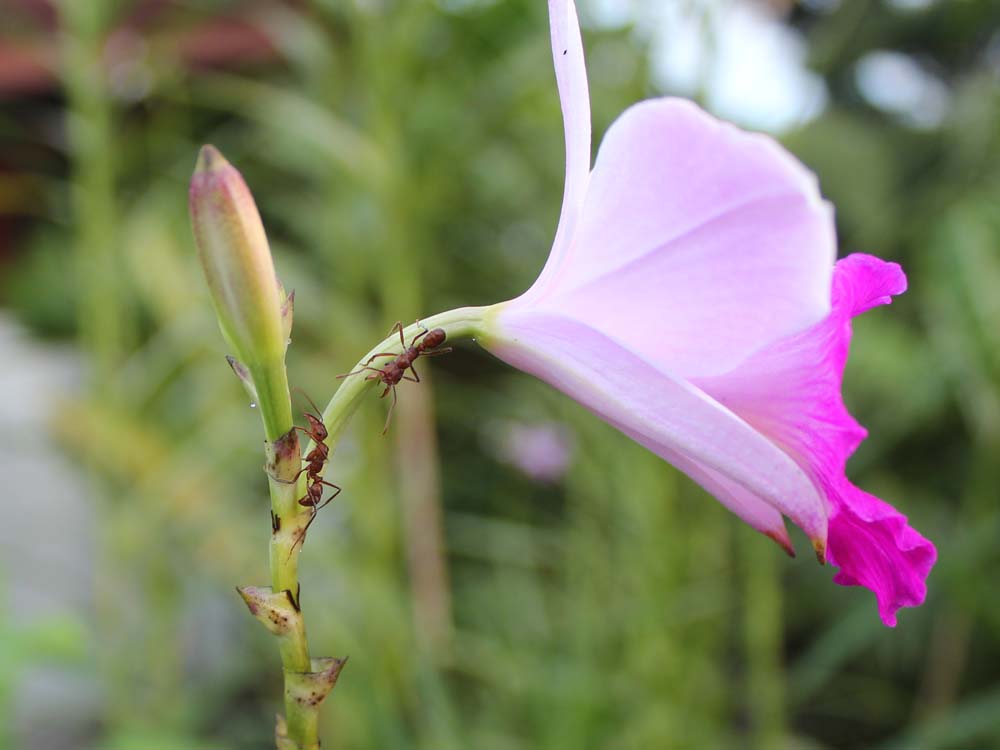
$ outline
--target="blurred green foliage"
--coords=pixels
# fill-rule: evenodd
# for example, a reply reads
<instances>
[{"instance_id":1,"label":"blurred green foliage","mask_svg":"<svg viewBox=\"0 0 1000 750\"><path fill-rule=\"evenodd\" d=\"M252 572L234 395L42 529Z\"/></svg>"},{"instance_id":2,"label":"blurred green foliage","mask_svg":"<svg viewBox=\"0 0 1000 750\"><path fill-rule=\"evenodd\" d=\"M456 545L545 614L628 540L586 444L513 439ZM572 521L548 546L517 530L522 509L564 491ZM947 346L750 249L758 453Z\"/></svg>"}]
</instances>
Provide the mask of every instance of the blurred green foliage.
<instances>
[{"instance_id":1,"label":"blurred green foliage","mask_svg":"<svg viewBox=\"0 0 1000 750\"><path fill-rule=\"evenodd\" d=\"M325 712L326 747L443 749L988 747L1000 745L1000 608L990 586L999 572L1000 407L1000 12L992 0L916 4L843 0L798 5L786 20L803 32L832 98L822 116L786 138L837 207L842 252L865 250L904 263L912 289L892 306L859 319L846 381L848 404L872 434L849 466L854 480L900 506L940 550L925 606L903 612L897 630L882 627L870 593L835 586L808 556L791 563L681 475L557 394L467 346L433 363L433 384L405 388L391 435L380 439L382 405L372 396L329 471L346 490L313 526L303 558L304 603L314 652L351 657ZM267 500L259 464L260 426L229 370L196 262L186 212L187 181L200 143L213 142L242 170L262 210L283 282L297 292L290 378L322 404L352 363L397 320L511 297L529 284L544 260L558 214L563 170L559 103L551 70L545 3L536 0L115 3L65 1L53 27L12 10L9 39L58 39L61 63L53 92L12 97L0 112L0 159L19 199L0 209L15 221L15 255L5 268L4 301L41 335L75 338L88 366L89 387L59 403L51 429L91 476L98 573L86 631L55 622L15 649L25 629L0 618L4 658L0 670L0 716L8 716L19 675L57 650L99 686L99 713L76 731L80 746L120 750L267 747L281 682L273 642L245 613L231 586L266 582ZM906 54L944 81L952 103L942 123L917 129L868 103L857 89L856 63L874 49ZM619 72L591 77L596 135L630 102L655 94L643 48L628 29L584 29L588 55ZM574 435L572 464L560 483L534 482L497 458L495 431L508 420L566 425ZM198 58L221 18L250 40L225 60Z\"/></svg>"}]
</instances>

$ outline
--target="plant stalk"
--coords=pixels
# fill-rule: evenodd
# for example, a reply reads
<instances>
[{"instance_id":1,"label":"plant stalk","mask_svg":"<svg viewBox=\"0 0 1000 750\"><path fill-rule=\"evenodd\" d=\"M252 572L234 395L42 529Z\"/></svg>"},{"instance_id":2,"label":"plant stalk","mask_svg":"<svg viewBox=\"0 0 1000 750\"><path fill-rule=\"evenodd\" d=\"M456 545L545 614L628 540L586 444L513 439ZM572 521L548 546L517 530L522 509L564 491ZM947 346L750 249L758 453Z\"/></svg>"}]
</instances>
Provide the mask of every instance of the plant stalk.
<instances>
[{"instance_id":1,"label":"plant stalk","mask_svg":"<svg viewBox=\"0 0 1000 750\"><path fill-rule=\"evenodd\" d=\"M357 374L346 377L325 408L322 417L328 433L325 441L332 457L339 440L370 386L380 381L370 376L374 374L363 369L373 355L388 352L398 353L402 351L398 334L394 332L373 348L356 364L354 370ZM403 329L403 339L408 343L418 334L426 329L441 328L445 331L449 342L483 335L483 325L490 307L466 307L452 310L426 318ZM315 446L311 441L306 448L306 454Z\"/></svg>"},{"instance_id":2,"label":"plant stalk","mask_svg":"<svg viewBox=\"0 0 1000 750\"><path fill-rule=\"evenodd\" d=\"M272 533L270 544L271 588L245 587L238 589L251 612L278 638L285 682L285 715L277 722L276 739L279 750L316 750L320 747L318 731L320 703L336 681L345 660L310 658L301 606L297 562L305 539L305 531L315 511L297 502L306 494L306 476L300 473L303 458L315 447L311 441L303 454L290 417L287 429L281 436L266 443L266 465L271 499ZM368 378L373 373L363 369L373 354L402 351L399 335L393 332L359 361L356 374L345 379L321 415L328 432L327 444L332 454L350 419L377 378ZM407 343L424 329L443 328L449 341L480 335L487 308L461 308L433 316L404 329L403 336ZM289 401L288 412L290 416L290 402L286 386L282 396ZM275 412L285 412L283 403Z\"/></svg>"}]
</instances>

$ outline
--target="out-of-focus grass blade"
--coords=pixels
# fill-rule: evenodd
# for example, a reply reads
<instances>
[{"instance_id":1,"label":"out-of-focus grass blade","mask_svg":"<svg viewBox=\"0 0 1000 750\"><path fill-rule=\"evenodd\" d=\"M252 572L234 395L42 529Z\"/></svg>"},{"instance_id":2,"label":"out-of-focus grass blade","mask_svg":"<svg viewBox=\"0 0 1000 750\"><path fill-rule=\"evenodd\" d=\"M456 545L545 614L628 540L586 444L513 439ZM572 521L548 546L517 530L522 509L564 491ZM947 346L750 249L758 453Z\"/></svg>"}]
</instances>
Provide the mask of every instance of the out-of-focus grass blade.
<instances>
[{"instance_id":1,"label":"out-of-focus grass blade","mask_svg":"<svg viewBox=\"0 0 1000 750\"><path fill-rule=\"evenodd\" d=\"M906 731L880 746L878 750L910 750L914 748L979 748L996 747L1000 741L1000 689L963 700L951 710L931 718Z\"/></svg>"},{"instance_id":2,"label":"out-of-focus grass blade","mask_svg":"<svg viewBox=\"0 0 1000 750\"><path fill-rule=\"evenodd\" d=\"M198 78L193 84L192 92L200 105L237 113L262 124L283 140L300 140L304 145L317 149L319 155L347 170L363 184L379 185L386 176L388 167L382 152L375 143L343 119L293 90L232 75L217 74Z\"/></svg>"}]
</instances>

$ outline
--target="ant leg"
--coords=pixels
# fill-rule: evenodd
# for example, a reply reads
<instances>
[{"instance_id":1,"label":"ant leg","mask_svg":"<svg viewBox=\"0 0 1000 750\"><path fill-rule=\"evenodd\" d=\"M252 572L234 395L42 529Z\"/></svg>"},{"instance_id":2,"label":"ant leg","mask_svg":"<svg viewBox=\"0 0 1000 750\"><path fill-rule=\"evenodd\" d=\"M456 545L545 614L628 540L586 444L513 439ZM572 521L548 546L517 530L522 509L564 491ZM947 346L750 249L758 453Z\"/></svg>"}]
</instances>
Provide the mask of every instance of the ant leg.
<instances>
[{"instance_id":1,"label":"ant leg","mask_svg":"<svg viewBox=\"0 0 1000 750\"><path fill-rule=\"evenodd\" d=\"M390 357L394 358L398 356L398 354L389 352L383 352L372 355L366 362L366 365L370 364L374 359L381 357Z\"/></svg>"},{"instance_id":2,"label":"ant leg","mask_svg":"<svg viewBox=\"0 0 1000 750\"><path fill-rule=\"evenodd\" d=\"M421 382L418 374L413 365L411 363L410 369L414 377L410 377L405 375L404 374L403 379L418 383Z\"/></svg>"},{"instance_id":3,"label":"ant leg","mask_svg":"<svg viewBox=\"0 0 1000 750\"><path fill-rule=\"evenodd\" d=\"M289 552L288 558L286 560L290 558L296 547L304 544L306 533L316 518L320 509L324 507L340 493L341 488L318 478L320 483L336 488L336 492L323 502L317 505L309 505L303 506L312 508L311 515L305 526L296 534Z\"/></svg>"},{"instance_id":4,"label":"ant leg","mask_svg":"<svg viewBox=\"0 0 1000 750\"><path fill-rule=\"evenodd\" d=\"M322 508L327 506L332 500L334 500L339 493L339 487L337 492L334 493L315 508L317 514Z\"/></svg>"},{"instance_id":5,"label":"ant leg","mask_svg":"<svg viewBox=\"0 0 1000 750\"><path fill-rule=\"evenodd\" d=\"M306 533L316 518L320 509L321 509L331 502L342 490L342 488L319 477L315 477L315 482L329 487L335 490L329 498L319 504L301 503L309 497L308 493L299 500L299 504L311 508L312 511L309 519L304 527L296 534L287 559L290 559L291 555L299 545L304 544ZM274 527L280 524L280 519L276 524L272 513L272 528L277 531Z\"/></svg>"},{"instance_id":6,"label":"ant leg","mask_svg":"<svg viewBox=\"0 0 1000 750\"><path fill-rule=\"evenodd\" d=\"M375 359L379 357L391 357L395 358L398 354L385 352L373 355L360 367L354 371L342 374L336 376L336 379L341 379L355 375L368 370L379 372L381 371L376 368L369 367L369 364Z\"/></svg>"},{"instance_id":7,"label":"ant leg","mask_svg":"<svg viewBox=\"0 0 1000 750\"><path fill-rule=\"evenodd\" d=\"M285 562L290 559L296 547L304 544L306 533L318 514L317 508L316 510L315 506L309 520L303 528L296 534Z\"/></svg>"},{"instance_id":8,"label":"ant leg","mask_svg":"<svg viewBox=\"0 0 1000 750\"><path fill-rule=\"evenodd\" d=\"M304 543L306 533L318 514L319 510L324 507L340 494L343 488L316 476L316 482L331 488L335 491L326 500L321 503L312 505L307 504L303 507L310 507L312 510L309 520L300 532L297 533L289 552L289 559L296 547ZM280 527L280 521L272 512L272 530L277 531ZM308 492L299 502L308 498Z\"/></svg>"},{"instance_id":9,"label":"ant leg","mask_svg":"<svg viewBox=\"0 0 1000 750\"><path fill-rule=\"evenodd\" d=\"M365 380L368 381L382 378L384 374L384 369L381 369L369 366L364 366L363 370L369 371L371 374L366 377Z\"/></svg>"},{"instance_id":10,"label":"ant leg","mask_svg":"<svg viewBox=\"0 0 1000 750\"><path fill-rule=\"evenodd\" d=\"M317 513L339 495L342 490L339 486L325 481L317 477L317 482L323 485L333 488L335 491L327 498L321 502L315 505L306 505L305 507L312 507L315 513Z\"/></svg>"},{"instance_id":11,"label":"ant leg","mask_svg":"<svg viewBox=\"0 0 1000 750\"><path fill-rule=\"evenodd\" d=\"M410 344L411 347L415 345L417 341L427 335L431 331L427 327L422 324L418 319L415 324L422 329L421 333L415 335Z\"/></svg>"},{"instance_id":12,"label":"ant leg","mask_svg":"<svg viewBox=\"0 0 1000 750\"><path fill-rule=\"evenodd\" d=\"M387 391L391 388L393 396L392 402L389 408L384 428L382 433L383 437L388 431L393 411L397 402L397 394L395 386L388 386Z\"/></svg>"},{"instance_id":13,"label":"ant leg","mask_svg":"<svg viewBox=\"0 0 1000 750\"><path fill-rule=\"evenodd\" d=\"M328 502L337 496L342 491L341 487L325 480L319 479L318 481L325 486L329 487L335 490L335 491L327 501Z\"/></svg>"},{"instance_id":14,"label":"ant leg","mask_svg":"<svg viewBox=\"0 0 1000 750\"><path fill-rule=\"evenodd\" d=\"M381 373L381 369L370 367L367 363L358 369L348 373L337 375L335 379L341 379L355 375L367 371L378 373ZM367 361L371 362L376 356L390 356L395 357L398 355L386 353L385 354L373 355L374 356Z\"/></svg>"},{"instance_id":15,"label":"ant leg","mask_svg":"<svg viewBox=\"0 0 1000 750\"><path fill-rule=\"evenodd\" d=\"M453 347L445 347L443 348L434 349L422 352L420 356L436 356L453 352Z\"/></svg>"},{"instance_id":16,"label":"ant leg","mask_svg":"<svg viewBox=\"0 0 1000 750\"><path fill-rule=\"evenodd\" d=\"M403 326L401 321L397 321L395 325L390 329L389 333L390 337L394 332L398 332L400 339L402 348L405 349L406 347L405 340L403 336Z\"/></svg>"}]
</instances>

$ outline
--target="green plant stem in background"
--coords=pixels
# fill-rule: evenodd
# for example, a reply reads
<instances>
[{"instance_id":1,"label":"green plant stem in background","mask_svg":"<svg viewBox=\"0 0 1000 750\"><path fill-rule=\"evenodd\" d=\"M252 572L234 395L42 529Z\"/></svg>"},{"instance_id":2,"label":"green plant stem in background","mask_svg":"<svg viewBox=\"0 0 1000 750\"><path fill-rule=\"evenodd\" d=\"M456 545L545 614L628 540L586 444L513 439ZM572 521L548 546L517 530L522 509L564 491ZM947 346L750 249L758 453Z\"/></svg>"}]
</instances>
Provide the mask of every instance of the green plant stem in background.
<instances>
[{"instance_id":1,"label":"green plant stem in background","mask_svg":"<svg viewBox=\"0 0 1000 750\"><path fill-rule=\"evenodd\" d=\"M357 12L355 17L361 28L353 61L368 73L366 133L380 146L386 165L383 178L372 182L372 195L380 217L376 231L371 232L372 255L380 261L369 267L383 317L379 325L388 328L401 315L410 315L426 309L424 287L436 231L426 223L427 213L421 210L423 200L413 200L413 186L424 180L412 147L409 118L398 117L398 98L421 47L413 42L420 37L429 17L425 9L416 4L404 4L391 11L377 13ZM391 453L398 469L394 489L400 511L402 543L406 556L413 630L418 648L441 657L449 651L452 635L452 611L448 561L445 546L434 388L429 385L411 390L395 411ZM394 50L391 63L383 58L386 49Z\"/></svg>"},{"instance_id":2,"label":"green plant stem in background","mask_svg":"<svg viewBox=\"0 0 1000 750\"><path fill-rule=\"evenodd\" d=\"M104 51L114 12L110 0L63 0L57 4L59 79L65 93L66 152L72 170L69 185L71 220L60 222L73 227L72 257L58 265L61 274L69 274L74 303L73 318L85 360L86 394L94 402L110 412L121 401L120 368L132 343L128 334L133 318L126 306L122 275L119 209L116 197L121 151L115 140L116 106L110 90ZM94 498L95 562L93 611L97 620L94 631L102 634L96 645L98 672L105 687L106 723L117 727L149 714L147 699L157 688L141 693L128 689L130 671L136 660L124 654L121 642L132 642L122 603L123 582L131 575L143 576L151 566L126 562L116 541L127 535L127 515L116 508L112 486L102 480L95 460L88 460L87 493ZM16 29L16 12L6 7L1 13L0 29L12 21ZM155 617L144 601L128 603L150 617ZM50 290L38 290L38 296L52 298Z\"/></svg>"},{"instance_id":3,"label":"green plant stem in background","mask_svg":"<svg viewBox=\"0 0 1000 750\"><path fill-rule=\"evenodd\" d=\"M756 535L744 534L740 546L741 567L745 574L744 639L748 673L746 683L746 698L752 725L749 746L760 750L786 746L785 697L782 648L783 614L778 550L760 544Z\"/></svg>"},{"instance_id":4,"label":"green plant stem in background","mask_svg":"<svg viewBox=\"0 0 1000 750\"><path fill-rule=\"evenodd\" d=\"M117 243L113 233L117 225L115 199L115 163L117 151L114 143L111 108L103 57L103 49L110 13L110 4L105 0L81 3L74 0L65 0L58 5L64 32L61 37L62 73L68 104L67 131L73 154L72 204L77 232L75 267L78 277L78 316L81 339L89 352L92 369L91 385L97 392L106 393L126 348L125 327L129 316L123 314Z\"/></svg>"}]
</instances>

